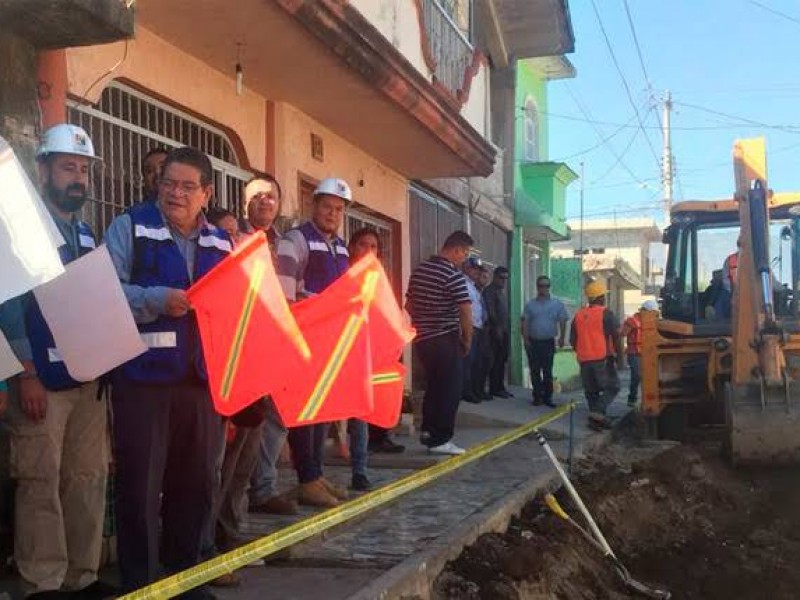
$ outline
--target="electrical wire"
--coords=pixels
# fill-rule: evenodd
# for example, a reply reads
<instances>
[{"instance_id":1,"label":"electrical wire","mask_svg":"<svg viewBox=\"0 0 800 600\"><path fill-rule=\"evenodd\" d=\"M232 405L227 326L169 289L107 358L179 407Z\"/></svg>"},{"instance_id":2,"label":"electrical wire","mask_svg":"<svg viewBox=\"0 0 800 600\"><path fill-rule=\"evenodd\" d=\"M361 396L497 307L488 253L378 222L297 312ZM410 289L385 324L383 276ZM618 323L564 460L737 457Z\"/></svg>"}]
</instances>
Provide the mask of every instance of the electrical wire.
<instances>
[{"instance_id":1,"label":"electrical wire","mask_svg":"<svg viewBox=\"0 0 800 600\"><path fill-rule=\"evenodd\" d=\"M734 115L713 109L690 103L679 101L672 101L676 104L685 107L728 119L732 119L751 126L755 126L767 129L777 130L793 134L800 134L800 126L794 125L780 125L764 123L745 117Z\"/></svg>"},{"instance_id":2,"label":"electrical wire","mask_svg":"<svg viewBox=\"0 0 800 600\"><path fill-rule=\"evenodd\" d=\"M590 0L608 50L610 54L615 67L621 79L628 100L634 110L650 151L658 169L660 169L660 161L651 141L648 136L638 108L633 98L633 96L626 78L617 59L604 25L597 5L596 0Z\"/></svg>"},{"instance_id":3,"label":"electrical wire","mask_svg":"<svg viewBox=\"0 0 800 600\"><path fill-rule=\"evenodd\" d=\"M609 135L600 139L598 143L586 149L554 160L554 162L564 162L570 159L587 154L592 151L602 146L615 137L629 126L636 118L635 115L630 118L628 122L619 126Z\"/></svg>"},{"instance_id":4,"label":"electrical wire","mask_svg":"<svg viewBox=\"0 0 800 600\"><path fill-rule=\"evenodd\" d=\"M791 16L778 10L768 6L761 3L756 0L749 0L750 4L752 4L760 8L765 11L769 12L797 24L800 24L800 19Z\"/></svg>"},{"instance_id":5,"label":"electrical wire","mask_svg":"<svg viewBox=\"0 0 800 600\"><path fill-rule=\"evenodd\" d=\"M573 90L571 85L567 83L566 88L568 93L579 109L586 118L593 126L598 137L601 141L605 137L598 124L593 121L589 110L579 98ZM618 161L618 164L629 174L633 181L643 183L639 177L632 171L622 159L619 154L611 143L607 141L604 144Z\"/></svg>"},{"instance_id":6,"label":"electrical wire","mask_svg":"<svg viewBox=\"0 0 800 600\"><path fill-rule=\"evenodd\" d=\"M89 85L79 100L81 103L90 104L88 97L93 88L105 78L112 74L127 60L129 48L129 39L126 38L125 42L123 55L115 64L102 74Z\"/></svg>"}]
</instances>

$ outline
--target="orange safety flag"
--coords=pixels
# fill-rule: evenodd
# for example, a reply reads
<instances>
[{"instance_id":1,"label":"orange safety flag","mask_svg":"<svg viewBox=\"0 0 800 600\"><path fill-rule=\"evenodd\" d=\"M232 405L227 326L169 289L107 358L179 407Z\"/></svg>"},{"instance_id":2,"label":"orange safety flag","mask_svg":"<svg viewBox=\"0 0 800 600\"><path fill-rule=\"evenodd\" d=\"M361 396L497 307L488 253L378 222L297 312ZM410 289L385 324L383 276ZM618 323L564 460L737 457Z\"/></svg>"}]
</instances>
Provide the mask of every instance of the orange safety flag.
<instances>
[{"instance_id":1,"label":"orange safety flag","mask_svg":"<svg viewBox=\"0 0 800 600\"><path fill-rule=\"evenodd\" d=\"M371 424L388 429L394 427L397 423L401 413L406 370L402 364L396 363L389 368L373 370L372 379L371 377L373 396L373 412L367 415L362 416L361 419Z\"/></svg>"},{"instance_id":2,"label":"orange safety flag","mask_svg":"<svg viewBox=\"0 0 800 600\"><path fill-rule=\"evenodd\" d=\"M264 233L260 232L246 239L234 252L188 290L188 296L196 315L201 337L211 393L215 408L222 415L233 415L259 398L283 386L286 378L304 371L311 360L310 350L291 312L275 272L269 247Z\"/></svg>"},{"instance_id":3,"label":"orange safety flag","mask_svg":"<svg viewBox=\"0 0 800 600\"><path fill-rule=\"evenodd\" d=\"M360 418L375 414L373 377L384 373L384 369L374 372L373 365L387 366L386 372L393 370L404 345L413 338L414 332L407 324L378 259L371 255L357 263L319 295L292 305L292 311L312 353L312 363L289 380L283 388L272 393L284 423L287 427L352 418ZM391 421L393 412L399 413L402 396L402 377L399 396L380 389L381 403L376 419L384 423ZM396 396L398 400L392 404L388 399Z\"/></svg>"}]
</instances>

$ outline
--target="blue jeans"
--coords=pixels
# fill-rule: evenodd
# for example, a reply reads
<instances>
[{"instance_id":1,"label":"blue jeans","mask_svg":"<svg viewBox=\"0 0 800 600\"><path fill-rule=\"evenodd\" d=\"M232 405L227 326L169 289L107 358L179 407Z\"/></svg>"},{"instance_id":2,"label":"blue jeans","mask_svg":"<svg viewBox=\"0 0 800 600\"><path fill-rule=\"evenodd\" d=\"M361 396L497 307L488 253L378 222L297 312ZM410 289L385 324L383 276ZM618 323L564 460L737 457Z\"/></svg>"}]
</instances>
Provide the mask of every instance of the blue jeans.
<instances>
[{"instance_id":1,"label":"blue jeans","mask_svg":"<svg viewBox=\"0 0 800 600\"><path fill-rule=\"evenodd\" d=\"M640 356L633 354L627 354L627 360L630 370L630 383L628 399L630 401L635 401L638 396L638 392L641 381L640 370Z\"/></svg>"},{"instance_id":2,"label":"blue jeans","mask_svg":"<svg viewBox=\"0 0 800 600\"><path fill-rule=\"evenodd\" d=\"M367 475L367 459L368 451L369 431L368 424L364 421L352 418L348 420L349 445L352 473L354 475Z\"/></svg>"},{"instance_id":3,"label":"blue jeans","mask_svg":"<svg viewBox=\"0 0 800 600\"><path fill-rule=\"evenodd\" d=\"M258 504L276 495L277 465L282 447L287 437L287 430L284 426L272 399L268 396L266 399L267 411L265 420L263 424L263 431L259 459L251 477L250 484L249 499L252 504Z\"/></svg>"}]
</instances>

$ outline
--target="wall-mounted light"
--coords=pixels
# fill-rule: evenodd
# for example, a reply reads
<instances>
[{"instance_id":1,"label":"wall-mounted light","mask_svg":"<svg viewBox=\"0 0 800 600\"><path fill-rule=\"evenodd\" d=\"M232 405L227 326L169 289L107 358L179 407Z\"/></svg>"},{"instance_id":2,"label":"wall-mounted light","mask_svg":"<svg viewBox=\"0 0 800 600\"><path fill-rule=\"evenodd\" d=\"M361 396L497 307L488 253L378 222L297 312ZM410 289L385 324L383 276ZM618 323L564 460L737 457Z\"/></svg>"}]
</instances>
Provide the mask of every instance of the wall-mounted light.
<instances>
[{"instance_id":1,"label":"wall-mounted light","mask_svg":"<svg viewBox=\"0 0 800 600\"><path fill-rule=\"evenodd\" d=\"M243 86L243 68L241 64L241 50L242 44L237 42L237 62L235 67L236 87L236 93L238 96L242 96Z\"/></svg>"}]
</instances>

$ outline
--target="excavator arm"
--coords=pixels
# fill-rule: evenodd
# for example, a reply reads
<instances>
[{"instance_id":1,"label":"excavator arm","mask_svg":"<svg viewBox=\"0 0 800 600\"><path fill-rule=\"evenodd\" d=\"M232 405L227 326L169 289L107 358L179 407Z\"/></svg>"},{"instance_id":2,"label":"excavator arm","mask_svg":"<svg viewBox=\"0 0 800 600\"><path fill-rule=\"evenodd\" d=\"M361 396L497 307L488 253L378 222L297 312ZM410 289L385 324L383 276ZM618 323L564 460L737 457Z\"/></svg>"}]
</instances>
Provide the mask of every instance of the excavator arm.
<instances>
[{"instance_id":1,"label":"excavator arm","mask_svg":"<svg viewBox=\"0 0 800 600\"><path fill-rule=\"evenodd\" d=\"M798 384L789 374L786 367L785 346L787 337L776 318L773 283L769 251L769 219L770 197L768 190L765 146L763 138L736 141L734 148L734 169L736 181L736 196L740 219L740 229L737 283L734 290L732 309L733 328L732 335L733 357L730 383L725 386L725 399L728 449L734 463L787 463L800 461L800 417Z\"/></svg>"}]
</instances>

